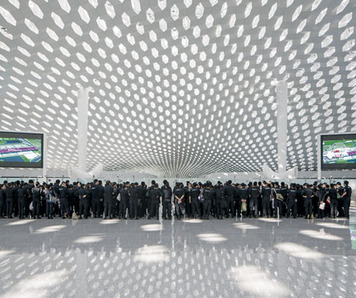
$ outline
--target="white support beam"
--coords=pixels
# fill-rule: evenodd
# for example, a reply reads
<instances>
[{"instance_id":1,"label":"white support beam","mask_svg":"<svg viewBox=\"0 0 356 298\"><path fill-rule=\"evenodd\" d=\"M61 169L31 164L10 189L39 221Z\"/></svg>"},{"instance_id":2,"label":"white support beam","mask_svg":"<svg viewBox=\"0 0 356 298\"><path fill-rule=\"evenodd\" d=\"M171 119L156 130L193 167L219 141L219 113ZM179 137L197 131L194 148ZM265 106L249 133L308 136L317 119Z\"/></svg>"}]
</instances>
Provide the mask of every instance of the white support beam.
<instances>
[{"instance_id":1,"label":"white support beam","mask_svg":"<svg viewBox=\"0 0 356 298\"><path fill-rule=\"evenodd\" d=\"M287 128L287 122L288 100L288 91L287 82L283 81L278 82L276 90L277 98L277 131L278 135L277 136L278 158L278 173L282 173L286 171L287 161Z\"/></svg>"},{"instance_id":2,"label":"white support beam","mask_svg":"<svg viewBox=\"0 0 356 298\"><path fill-rule=\"evenodd\" d=\"M87 144L88 118L88 104L89 102L88 89L82 88L78 90L78 169L81 171L86 171Z\"/></svg>"}]
</instances>

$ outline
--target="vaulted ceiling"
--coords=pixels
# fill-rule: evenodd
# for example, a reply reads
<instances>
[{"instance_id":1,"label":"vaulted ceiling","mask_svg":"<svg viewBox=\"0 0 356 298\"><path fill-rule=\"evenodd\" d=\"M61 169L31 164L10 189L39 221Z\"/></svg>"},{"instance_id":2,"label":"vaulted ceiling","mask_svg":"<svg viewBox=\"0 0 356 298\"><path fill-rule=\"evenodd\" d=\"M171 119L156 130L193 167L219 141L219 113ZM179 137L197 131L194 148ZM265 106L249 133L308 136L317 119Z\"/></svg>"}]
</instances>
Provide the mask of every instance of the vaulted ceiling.
<instances>
[{"instance_id":1,"label":"vaulted ceiling","mask_svg":"<svg viewBox=\"0 0 356 298\"><path fill-rule=\"evenodd\" d=\"M84 87L90 90L88 145L87 163L90 168L101 161L107 170L126 170L144 172L165 176L195 177L216 172L260 171L264 163L276 170L277 146L275 81L285 80L288 84L289 97L288 110L288 168L296 166L300 170L315 170L317 161L316 134L323 132L343 132L356 130L356 50L355 45L356 1L317 0L313 1L289 0L256 1L226 0L195 1L189 0L113 0L109 1L87 0L32 0L28 1L2 0L0 6L0 130L45 131L48 138L48 169L64 169L77 163L77 108L76 97L79 88Z\"/></svg>"}]
</instances>

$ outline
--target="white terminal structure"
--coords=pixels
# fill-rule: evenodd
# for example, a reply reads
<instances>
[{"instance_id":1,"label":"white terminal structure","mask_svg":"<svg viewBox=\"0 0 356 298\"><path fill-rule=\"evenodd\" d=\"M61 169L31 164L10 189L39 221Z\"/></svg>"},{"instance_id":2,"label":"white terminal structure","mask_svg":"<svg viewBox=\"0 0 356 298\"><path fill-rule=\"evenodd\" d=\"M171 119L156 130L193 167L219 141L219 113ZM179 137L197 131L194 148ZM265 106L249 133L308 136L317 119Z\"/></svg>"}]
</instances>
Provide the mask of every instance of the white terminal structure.
<instances>
[{"instance_id":1,"label":"white terminal structure","mask_svg":"<svg viewBox=\"0 0 356 298\"><path fill-rule=\"evenodd\" d=\"M65 0L41 1L2 0L0 4L0 130L45 132L47 139L47 169L62 170L77 165L87 172L101 164L105 170L139 171L163 177L199 177L218 172L261 172L264 165L274 172L294 170L302 171L316 171L318 160L317 134L356 131L356 2L348 0L338 1L317 0L311 1L278 0L266 1L219 0L201 1L184 0L130 1ZM78 135L78 90L88 90L87 136ZM289 96L285 106L279 106L275 82L284 82L283 89ZM88 142L84 161L78 154L78 140L84 141ZM286 128L280 135L279 122Z\"/></svg>"}]
</instances>

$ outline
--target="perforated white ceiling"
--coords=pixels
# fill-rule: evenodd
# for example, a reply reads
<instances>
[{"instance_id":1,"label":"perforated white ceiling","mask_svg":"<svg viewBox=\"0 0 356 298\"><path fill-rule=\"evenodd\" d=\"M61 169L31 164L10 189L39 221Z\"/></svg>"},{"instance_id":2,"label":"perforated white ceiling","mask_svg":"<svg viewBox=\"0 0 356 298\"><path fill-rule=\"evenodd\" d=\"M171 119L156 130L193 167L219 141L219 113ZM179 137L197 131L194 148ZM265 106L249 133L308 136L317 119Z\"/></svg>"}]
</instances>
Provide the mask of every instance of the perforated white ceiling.
<instances>
[{"instance_id":1,"label":"perforated white ceiling","mask_svg":"<svg viewBox=\"0 0 356 298\"><path fill-rule=\"evenodd\" d=\"M32 0L28 1L4 0L0 3L0 97L0 128L4 130L45 131L48 135L48 168L63 169L76 163L76 98L78 87L90 87L88 165L92 166L101 161L107 170L133 170L168 176L198 176L214 172L260 171L264 162L276 170L276 103L274 81L286 79L289 87L288 167L297 166L299 170L314 170L316 166L316 135L321 132L340 132L356 130L356 75L355 22L356 2L351 0L338 1L332 0L298 1L291 0L225 1L159 0L155 1L131 0L100 1L96 0Z\"/></svg>"}]
</instances>

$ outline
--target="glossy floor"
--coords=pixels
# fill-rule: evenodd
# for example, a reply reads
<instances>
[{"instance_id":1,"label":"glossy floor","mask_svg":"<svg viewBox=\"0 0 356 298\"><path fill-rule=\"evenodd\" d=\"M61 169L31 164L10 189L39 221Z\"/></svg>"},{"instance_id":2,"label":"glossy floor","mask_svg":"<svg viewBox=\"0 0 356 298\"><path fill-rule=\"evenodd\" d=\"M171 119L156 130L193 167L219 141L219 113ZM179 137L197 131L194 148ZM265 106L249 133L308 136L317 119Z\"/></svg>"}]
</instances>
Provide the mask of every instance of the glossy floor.
<instances>
[{"instance_id":1,"label":"glossy floor","mask_svg":"<svg viewBox=\"0 0 356 298\"><path fill-rule=\"evenodd\" d=\"M97 219L80 220L45 219L35 220L1 219L0 224L0 297L194 297L356 297L356 219L353 215L350 221L344 220L265 219L163 221L143 220L105 220Z\"/></svg>"}]
</instances>

